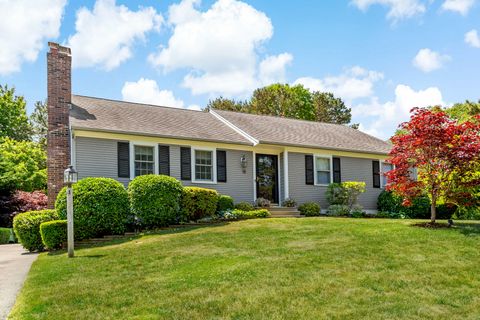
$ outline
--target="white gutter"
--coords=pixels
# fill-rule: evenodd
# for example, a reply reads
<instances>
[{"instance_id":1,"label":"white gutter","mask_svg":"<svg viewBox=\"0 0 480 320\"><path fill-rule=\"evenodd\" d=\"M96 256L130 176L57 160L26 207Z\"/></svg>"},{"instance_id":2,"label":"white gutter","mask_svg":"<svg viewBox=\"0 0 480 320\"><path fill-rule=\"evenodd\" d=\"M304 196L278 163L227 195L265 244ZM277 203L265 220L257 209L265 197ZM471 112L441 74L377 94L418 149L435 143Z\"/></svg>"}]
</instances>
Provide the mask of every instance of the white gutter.
<instances>
[{"instance_id":1,"label":"white gutter","mask_svg":"<svg viewBox=\"0 0 480 320\"><path fill-rule=\"evenodd\" d=\"M255 146L259 144L259 140L256 139L247 133L230 122L221 116L217 113L211 108L210 107L209 112L219 120L249 141Z\"/></svg>"}]
</instances>

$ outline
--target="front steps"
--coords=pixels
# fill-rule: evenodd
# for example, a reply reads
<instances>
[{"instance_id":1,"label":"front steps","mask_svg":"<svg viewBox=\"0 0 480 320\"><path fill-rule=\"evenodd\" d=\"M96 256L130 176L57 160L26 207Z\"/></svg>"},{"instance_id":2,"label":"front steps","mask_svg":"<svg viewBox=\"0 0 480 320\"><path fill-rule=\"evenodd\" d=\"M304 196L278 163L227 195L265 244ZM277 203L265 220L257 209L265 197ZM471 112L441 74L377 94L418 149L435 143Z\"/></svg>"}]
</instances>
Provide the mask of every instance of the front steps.
<instances>
[{"instance_id":1,"label":"front steps","mask_svg":"<svg viewBox=\"0 0 480 320\"><path fill-rule=\"evenodd\" d=\"M269 207L271 208L266 208L271 214L270 218L298 218L303 217L297 209L296 207Z\"/></svg>"}]
</instances>

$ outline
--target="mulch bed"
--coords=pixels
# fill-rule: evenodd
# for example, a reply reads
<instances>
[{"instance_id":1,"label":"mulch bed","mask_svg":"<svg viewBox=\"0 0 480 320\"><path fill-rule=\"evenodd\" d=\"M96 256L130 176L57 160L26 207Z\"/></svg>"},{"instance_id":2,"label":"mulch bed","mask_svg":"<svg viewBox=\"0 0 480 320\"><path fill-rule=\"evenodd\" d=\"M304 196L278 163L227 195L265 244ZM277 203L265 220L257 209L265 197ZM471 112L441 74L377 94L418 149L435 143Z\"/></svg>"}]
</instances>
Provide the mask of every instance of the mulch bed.
<instances>
[{"instance_id":1,"label":"mulch bed","mask_svg":"<svg viewBox=\"0 0 480 320\"><path fill-rule=\"evenodd\" d=\"M451 227L449 224L443 223L421 222L423 223L418 223L412 224L412 226L425 228L434 229L440 229L449 228Z\"/></svg>"}]
</instances>

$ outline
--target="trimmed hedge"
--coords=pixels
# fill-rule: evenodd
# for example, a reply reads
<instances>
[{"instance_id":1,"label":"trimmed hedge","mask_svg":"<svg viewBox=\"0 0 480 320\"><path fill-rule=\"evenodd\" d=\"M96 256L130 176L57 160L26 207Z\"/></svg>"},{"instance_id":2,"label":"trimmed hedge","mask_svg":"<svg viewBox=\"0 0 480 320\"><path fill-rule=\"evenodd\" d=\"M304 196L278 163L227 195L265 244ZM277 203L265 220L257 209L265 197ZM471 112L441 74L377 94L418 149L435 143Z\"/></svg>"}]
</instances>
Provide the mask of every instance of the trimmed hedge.
<instances>
[{"instance_id":1,"label":"trimmed hedge","mask_svg":"<svg viewBox=\"0 0 480 320\"><path fill-rule=\"evenodd\" d=\"M125 231L127 220L129 216L129 203L128 194L122 183L110 178L85 178L73 185L74 228L75 239L79 240L101 236L108 234L123 234ZM61 219L67 219L66 188L65 186L57 196L55 207Z\"/></svg>"},{"instance_id":2,"label":"trimmed hedge","mask_svg":"<svg viewBox=\"0 0 480 320\"><path fill-rule=\"evenodd\" d=\"M255 210L254 206L251 204L247 202L240 202L235 205L235 209L237 209L243 211L251 211Z\"/></svg>"},{"instance_id":3,"label":"trimmed hedge","mask_svg":"<svg viewBox=\"0 0 480 320\"><path fill-rule=\"evenodd\" d=\"M40 251L44 249L44 247L40 233L40 227L41 223L58 219L58 213L54 210L42 210L38 211L31 211L19 214L14 217L13 224L15 234L19 241L26 250L33 251Z\"/></svg>"},{"instance_id":4,"label":"trimmed hedge","mask_svg":"<svg viewBox=\"0 0 480 320\"><path fill-rule=\"evenodd\" d=\"M182 192L183 188L180 182L175 178L163 175L143 175L135 178L131 181L128 187L128 192L130 200L130 206L132 213L140 219L139 223L144 227L151 228L167 226L170 224L178 222L180 211L180 204L182 196Z\"/></svg>"},{"instance_id":5,"label":"trimmed hedge","mask_svg":"<svg viewBox=\"0 0 480 320\"><path fill-rule=\"evenodd\" d=\"M42 241L46 249L52 250L61 248L63 243L67 242L67 220L55 220L51 221L40 223L40 232Z\"/></svg>"},{"instance_id":6,"label":"trimmed hedge","mask_svg":"<svg viewBox=\"0 0 480 320\"><path fill-rule=\"evenodd\" d=\"M270 216L270 212L266 209L260 209L248 211L238 210L240 209L236 209L232 211L232 215L233 214L240 219L247 219L262 218L266 218Z\"/></svg>"},{"instance_id":7,"label":"trimmed hedge","mask_svg":"<svg viewBox=\"0 0 480 320\"><path fill-rule=\"evenodd\" d=\"M198 220L206 217L210 217L214 215L216 211L218 199L219 199L218 192L215 190L197 187L184 187L183 191L181 203L182 213L184 220L188 221L193 220Z\"/></svg>"},{"instance_id":8,"label":"trimmed hedge","mask_svg":"<svg viewBox=\"0 0 480 320\"><path fill-rule=\"evenodd\" d=\"M319 204L314 202L306 202L298 207L298 209L302 215L309 216L319 216L321 212L321 208Z\"/></svg>"},{"instance_id":9,"label":"trimmed hedge","mask_svg":"<svg viewBox=\"0 0 480 320\"><path fill-rule=\"evenodd\" d=\"M11 234L11 229L9 228L0 228L0 244L5 244L9 243Z\"/></svg>"},{"instance_id":10,"label":"trimmed hedge","mask_svg":"<svg viewBox=\"0 0 480 320\"><path fill-rule=\"evenodd\" d=\"M234 209L234 201L232 197L227 195L220 195L218 198L217 207L217 211L218 213Z\"/></svg>"}]
</instances>

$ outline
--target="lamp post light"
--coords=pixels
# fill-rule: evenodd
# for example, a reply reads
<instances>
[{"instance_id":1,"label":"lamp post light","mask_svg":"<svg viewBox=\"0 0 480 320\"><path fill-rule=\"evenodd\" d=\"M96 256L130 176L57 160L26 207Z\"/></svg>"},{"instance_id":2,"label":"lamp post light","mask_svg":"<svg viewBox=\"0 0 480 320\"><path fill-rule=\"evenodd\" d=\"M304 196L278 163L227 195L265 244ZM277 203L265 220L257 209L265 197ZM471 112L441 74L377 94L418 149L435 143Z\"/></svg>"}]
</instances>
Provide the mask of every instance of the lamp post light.
<instances>
[{"instance_id":1,"label":"lamp post light","mask_svg":"<svg viewBox=\"0 0 480 320\"><path fill-rule=\"evenodd\" d=\"M73 215L73 194L72 185L77 182L78 174L76 170L70 165L64 172L64 182L67 187L67 231L68 253L68 257L71 258L74 256L74 238Z\"/></svg>"}]
</instances>

